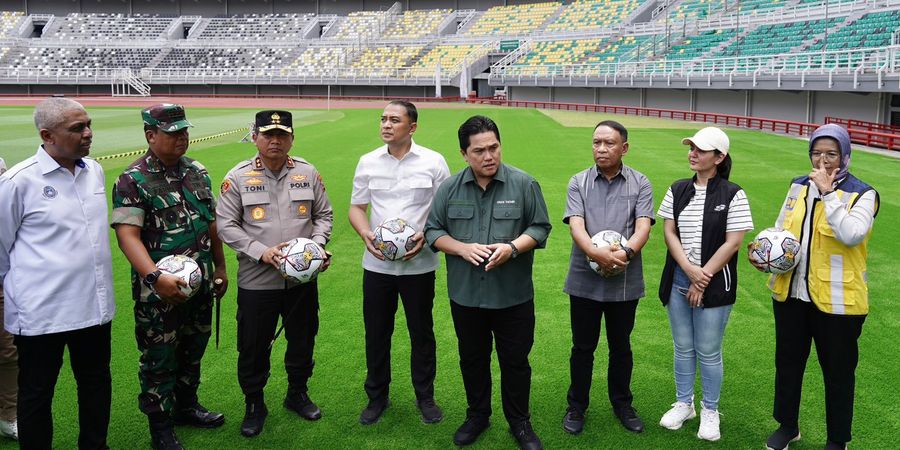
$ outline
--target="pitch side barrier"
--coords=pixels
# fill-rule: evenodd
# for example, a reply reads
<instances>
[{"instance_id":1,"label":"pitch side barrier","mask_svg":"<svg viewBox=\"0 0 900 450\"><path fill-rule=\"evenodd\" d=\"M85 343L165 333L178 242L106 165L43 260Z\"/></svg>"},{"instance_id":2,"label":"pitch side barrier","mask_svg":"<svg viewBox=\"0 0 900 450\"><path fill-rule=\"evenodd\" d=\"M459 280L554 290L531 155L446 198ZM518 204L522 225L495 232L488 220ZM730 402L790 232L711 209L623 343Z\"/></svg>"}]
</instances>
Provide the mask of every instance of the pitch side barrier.
<instances>
[{"instance_id":1,"label":"pitch side barrier","mask_svg":"<svg viewBox=\"0 0 900 450\"><path fill-rule=\"evenodd\" d=\"M891 125L853 119L848 119L829 116L825 118L825 124L832 123L841 125L848 129L851 128L870 131L874 131L891 134L900 134L900 126L895 126Z\"/></svg>"},{"instance_id":2,"label":"pitch side barrier","mask_svg":"<svg viewBox=\"0 0 900 450\"><path fill-rule=\"evenodd\" d=\"M563 110L585 112L597 112L658 118L676 120L701 122L752 129L798 136L808 136L821 125L818 124L754 117L715 113L627 106L531 101L506 100L489 97L468 97L466 103L514 107ZM885 148L891 150L900 150L900 132L886 132L847 127L853 142L868 146Z\"/></svg>"}]
</instances>

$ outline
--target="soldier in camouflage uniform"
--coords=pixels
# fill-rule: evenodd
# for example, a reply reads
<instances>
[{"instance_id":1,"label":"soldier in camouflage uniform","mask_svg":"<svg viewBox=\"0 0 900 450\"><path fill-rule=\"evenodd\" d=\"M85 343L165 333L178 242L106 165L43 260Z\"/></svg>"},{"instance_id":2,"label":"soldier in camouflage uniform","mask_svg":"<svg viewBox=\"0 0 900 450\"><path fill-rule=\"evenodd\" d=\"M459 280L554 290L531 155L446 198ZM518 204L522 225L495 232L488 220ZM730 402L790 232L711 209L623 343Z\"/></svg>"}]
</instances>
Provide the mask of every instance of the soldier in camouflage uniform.
<instances>
[{"instance_id":1,"label":"soldier in camouflage uniform","mask_svg":"<svg viewBox=\"0 0 900 450\"><path fill-rule=\"evenodd\" d=\"M132 281L137 345L141 353L139 374L141 393L138 397L140 410L149 416L152 446L157 449L182 449L175 435L172 422L210 429L224 424L224 415L209 411L198 403L197 392L200 381L200 364L210 336L213 295L221 298L228 286L222 244L217 235L215 217L216 204L207 170L200 163L184 156L188 145L188 123L182 105L158 104L142 111L146 139L150 149L126 169L117 179L113 196L112 225L115 229L120 248L133 266ZM160 272L155 263L164 257L176 254L190 256L200 265L203 276L201 290L189 299L179 288L187 285L178 277Z\"/></svg>"},{"instance_id":2,"label":"soldier in camouflage uniform","mask_svg":"<svg viewBox=\"0 0 900 450\"><path fill-rule=\"evenodd\" d=\"M309 238L324 247L332 234L333 212L321 178L315 168L303 159L288 155L294 141L291 113L272 110L257 113L253 138L258 151L254 158L240 163L227 174L221 187L220 202L217 212L221 239L236 251L238 262L238 378L245 397L246 411L240 432L248 438L261 433L268 411L263 399L263 390L270 374L271 343L281 316L287 343L284 360L289 385L283 405L307 420L318 420L322 413L307 395L307 382L313 371L313 349L318 327L318 294L316 280L303 284L284 279L278 269L286 242L298 237ZM325 260L326 269L331 260Z\"/></svg>"}]
</instances>

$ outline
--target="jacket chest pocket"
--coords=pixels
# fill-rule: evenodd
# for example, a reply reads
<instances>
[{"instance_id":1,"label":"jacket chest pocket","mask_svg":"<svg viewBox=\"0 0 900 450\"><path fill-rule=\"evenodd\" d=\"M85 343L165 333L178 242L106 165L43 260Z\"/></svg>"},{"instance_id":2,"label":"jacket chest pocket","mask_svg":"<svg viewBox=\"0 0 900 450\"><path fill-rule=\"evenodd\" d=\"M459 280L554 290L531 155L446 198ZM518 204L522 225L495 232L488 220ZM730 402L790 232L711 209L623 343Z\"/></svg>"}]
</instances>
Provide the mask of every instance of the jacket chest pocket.
<instances>
[{"instance_id":1,"label":"jacket chest pocket","mask_svg":"<svg viewBox=\"0 0 900 450\"><path fill-rule=\"evenodd\" d=\"M255 223L267 222L271 221L271 215L275 211L271 211L269 194L266 192L255 192L251 193L242 193L241 199L244 209L244 222Z\"/></svg>"},{"instance_id":2,"label":"jacket chest pocket","mask_svg":"<svg viewBox=\"0 0 900 450\"><path fill-rule=\"evenodd\" d=\"M312 212L312 205L314 198L314 192L310 189L294 189L289 191L292 211L291 217L299 219L310 219Z\"/></svg>"},{"instance_id":3,"label":"jacket chest pocket","mask_svg":"<svg viewBox=\"0 0 900 450\"><path fill-rule=\"evenodd\" d=\"M421 177L414 177L406 180L407 187L413 202L415 205L430 203L433 191L433 182L431 178Z\"/></svg>"},{"instance_id":4,"label":"jacket chest pocket","mask_svg":"<svg viewBox=\"0 0 900 450\"><path fill-rule=\"evenodd\" d=\"M519 230L522 212L520 207L509 207L497 208L495 207L492 212L491 234L492 242L501 242L506 243L515 239L522 232Z\"/></svg>"},{"instance_id":5,"label":"jacket chest pocket","mask_svg":"<svg viewBox=\"0 0 900 450\"><path fill-rule=\"evenodd\" d=\"M203 219L207 221L212 221L216 219L213 212L214 198L211 191L205 188L201 188L191 193L197 198L197 208L198 212Z\"/></svg>"},{"instance_id":6,"label":"jacket chest pocket","mask_svg":"<svg viewBox=\"0 0 900 450\"><path fill-rule=\"evenodd\" d=\"M159 231L174 232L185 229L189 223L189 215L180 202L173 205L158 209L152 213L152 219L148 224L148 228Z\"/></svg>"},{"instance_id":7,"label":"jacket chest pocket","mask_svg":"<svg viewBox=\"0 0 900 450\"><path fill-rule=\"evenodd\" d=\"M454 239L465 242L472 239L474 228L474 215L475 209L474 205L450 205L448 208L447 222L448 220L448 230L450 234Z\"/></svg>"}]
</instances>

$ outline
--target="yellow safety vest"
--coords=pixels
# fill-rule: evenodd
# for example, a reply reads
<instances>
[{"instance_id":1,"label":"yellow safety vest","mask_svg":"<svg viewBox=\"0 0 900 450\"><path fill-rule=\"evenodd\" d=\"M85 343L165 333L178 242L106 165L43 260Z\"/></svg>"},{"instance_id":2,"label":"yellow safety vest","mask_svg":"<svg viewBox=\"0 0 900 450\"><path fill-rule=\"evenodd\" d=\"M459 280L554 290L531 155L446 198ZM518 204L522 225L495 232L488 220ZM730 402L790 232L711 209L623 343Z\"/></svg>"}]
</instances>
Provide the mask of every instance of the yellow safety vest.
<instances>
[{"instance_id":1,"label":"yellow safety vest","mask_svg":"<svg viewBox=\"0 0 900 450\"><path fill-rule=\"evenodd\" d=\"M807 286L810 297L817 308L825 313L843 315L864 315L868 313L867 256L868 242L872 233L871 228L864 240L856 246L847 246L835 238L834 232L826 219L825 208L822 200L816 199L813 204L813 217L810 229L811 236L806 260L807 268ZM776 222L776 227L789 230L802 241L803 222L807 219L808 176L793 180L787 199ZM849 174L847 179L840 183L835 193L848 211L861 195L872 188ZM775 300L784 302L789 294L794 271L770 277L769 286ZM876 192L875 209L876 215L880 203Z\"/></svg>"}]
</instances>

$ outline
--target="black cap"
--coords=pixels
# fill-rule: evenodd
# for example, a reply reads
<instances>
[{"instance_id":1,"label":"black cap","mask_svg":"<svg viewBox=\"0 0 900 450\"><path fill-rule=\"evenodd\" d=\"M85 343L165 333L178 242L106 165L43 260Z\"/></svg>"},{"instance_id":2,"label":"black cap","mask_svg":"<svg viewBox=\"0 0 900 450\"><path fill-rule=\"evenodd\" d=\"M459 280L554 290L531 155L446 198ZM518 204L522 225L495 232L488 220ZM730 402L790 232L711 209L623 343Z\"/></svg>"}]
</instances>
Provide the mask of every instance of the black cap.
<instances>
[{"instance_id":1,"label":"black cap","mask_svg":"<svg viewBox=\"0 0 900 450\"><path fill-rule=\"evenodd\" d=\"M255 123L257 132L260 133L275 129L279 129L293 134L292 121L292 115L290 112L282 110L265 110L257 113Z\"/></svg>"}]
</instances>

